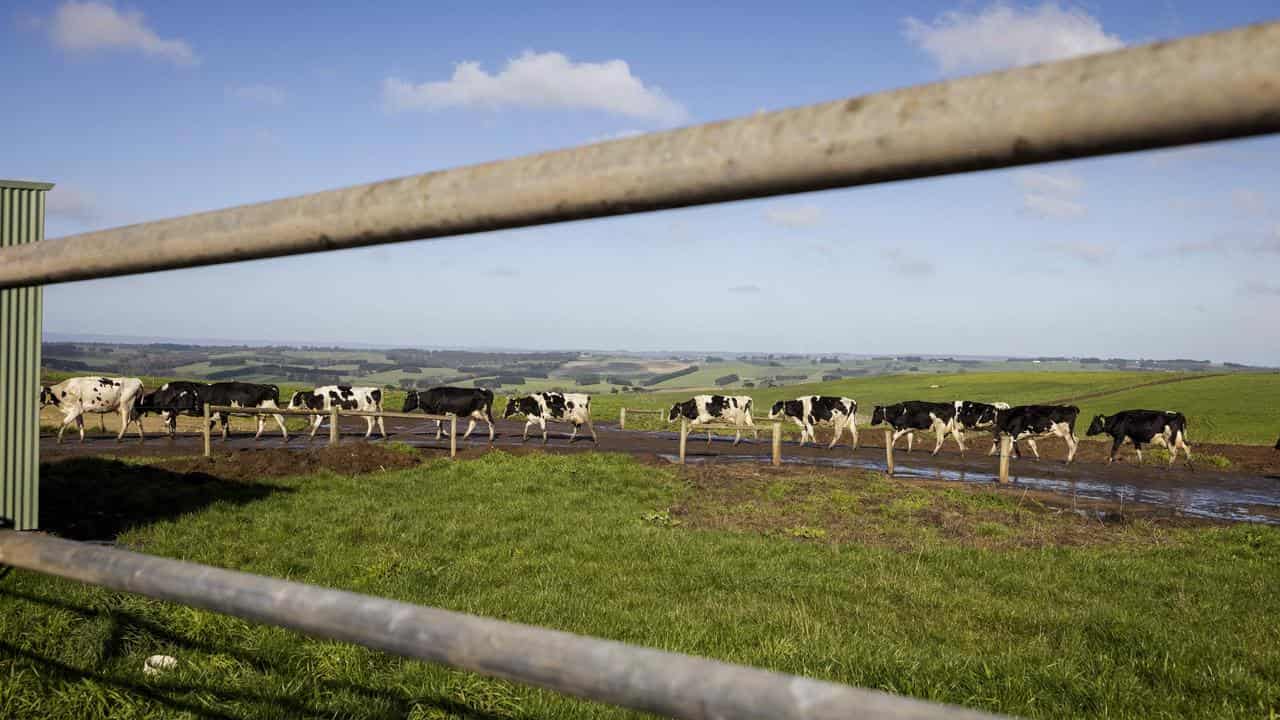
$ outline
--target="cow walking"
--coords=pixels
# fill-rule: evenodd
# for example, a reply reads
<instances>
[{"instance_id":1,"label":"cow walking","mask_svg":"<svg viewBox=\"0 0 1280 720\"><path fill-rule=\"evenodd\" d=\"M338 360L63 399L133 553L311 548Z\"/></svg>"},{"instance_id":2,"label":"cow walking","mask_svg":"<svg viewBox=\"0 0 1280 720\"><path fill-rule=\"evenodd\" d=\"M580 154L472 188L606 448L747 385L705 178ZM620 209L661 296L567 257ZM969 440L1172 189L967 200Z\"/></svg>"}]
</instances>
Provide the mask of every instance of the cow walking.
<instances>
[{"instance_id":1,"label":"cow walking","mask_svg":"<svg viewBox=\"0 0 1280 720\"><path fill-rule=\"evenodd\" d=\"M336 407L342 410L351 410L365 412L382 412L382 393L381 388L340 385L319 386L310 391L296 391L290 399L289 408L318 410L327 413ZM309 439L313 440L316 433L323 421L324 415L318 413L313 416ZM367 424L366 439L371 436L375 425L375 418L370 416L363 417ZM387 438L382 416L377 416L376 423L382 438Z\"/></svg>"},{"instance_id":2,"label":"cow walking","mask_svg":"<svg viewBox=\"0 0 1280 720\"><path fill-rule=\"evenodd\" d=\"M203 401L209 405L242 408L279 408L279 388L272 384L258 384L239 382L218 382L208 386L207 396ZM230 415L222 412L214 412L210 419L210 428L215 423L219 424L223 442L227 440ZM283 416L278 414L272 414L281 430L284 442L288 442L288 435ZM266 415L257 415L257 430L253 440L259 440L265 426Z\"/></svg>"},{"instance_id":3,"label":"cow walking","mask_svg":"<svg viewBox=\"0 0 1280 720\"><path fill-rule=\"evenodd\" d=\"M1112 437L1113 443L1107 464L1115 462L1117 451L1127 438L1132 443L1137 453L1138 463L1142 463L1142 444L1147 443L1163 446L1170 451L1169 466L1173 464L1180 448L1189 462L1191 458L1190 448L1186 441L1186 418L1182 413L1169 411L1127 410L1108 416L1099 414L1093 418L1086 434L1092 436L1104 433Z\"/></svg>"},{"instance_id":4,"label":"cow walking","mask_svg":"<svg viewBox=\"0 0 1280 720\"><path fill-rule=\"evenodd\" d=\"M135 407L144 394L144 384L137 378L121 377L74 377L41 389L40 406L51 405L56 407L64 414L57 436L57 443L61 443L66 428L74 422L77 426L81 443L85 438L83 415L88 412L98 413L119 412L121 425L116 442L121 441L129 425L136 422L139 440L145 439L141 421Z\"/></svg>"},{"instance_id":5,"label":"cow walking","mask_svg":"<svg viewBox=\"0 0 1280 720\"><path fill-rule=\"evenodd\" d=\"M153 412L160 412L165 432L172 440L175 436L178 415L202 416L204 399L208 395L209 385L205 383L182 381L174 381L162 385L160 389L144 395L137 407L137 411L141 416Z\"/></svg>"},{"instance_id":6,"label":"cow walking","mask_svg":"<svg viewBox=\"0 0 1280 720\"><path fill-rule=\"evenodd\" d=\"M737 426L734 442L735 447L740 441L743 427L751 427L755 439L758 440L758 431L754 425L752 414L752 398L748 396L697 395L686 401L674 404L668 412L668 420L673 421L681 417L690 421L690 427L719 421ZM707 440L708 447L712 440L712 433L708 429Z\"/></svg>"},{"instance_id":7,"label":"cow walking","mask_svg":"<svg viewBox=\"0 0 1280 720\"><path fill-rule=\"evenodd\" d=\"M952 432L964 453L963 436L964 431L977 431L988 430L994 427L997 411L1010 409L1010 405L1002 402L990 403L991 404L972 401L956 401L955 427ZM991 447L987 456L994 455L998 450L998 439L993 435Z\"/></svg>"},{"instance_id":8,"label":"cow walking","mask_svg":"<svg viewBox=\"0 0 1280 720\"><path fill-rule=\"evenodd\" d=\"M510 398L504 412L504 419L517 414L524 414L527 418L522 441L527 441L528 429L535 425L540 426L544 445L548 441L547 428L547 421L569 422L573 427L569 442L574 442L580 427L584 425L590 433L594 444L598 445L598 437L593 427L590 415L590 395L579 393L537 392L527 396Z\"/></svg>"},{"instance_id":9,"label":"cow walking","mask_svg":"<svg viewBox=\"0 0 1280 720\"><path fill-rule=\"evenodd\" d=\"M471 420L462 439L468 439L479 420L487 422L489 442L492 446L494 438L494 420L492 412L494 396L491 390L480 388L437 387L422 391L408 391L402 411L406 413L421 409L426 414L442 415L450 414ZM436 420L436 440L441 439L442 421Z\"/></svg>"},{"instance_id":10,"label":"cow walking","mask_svg":"<svg viewBox=\"0 0 1280 720\"><path fill-rule=\"evenodd\" d=\"M834 435L827 449L834 447L847 429L851 436L852 449L856 450L858 446L858 434L855 418L858 404L852 398L831 396L808 395L791 400L777 401L772 407L768 416L771 420L781 418L789 418L802 429L800 445L804 446L807 441L811 440L816 444L815 426L819 424L831 424L834 429Z\"/></svg>"},{"instance_id":11,"label":"cow walking","mask_svg":"<svg viewBox=\"0 0 1280 720\"><path fill-rule=\"evenodd\" d=\"M907 401L887 406L874 406L871 425L875 426L884 422L894 429L890 442L891 448L903 434L907 437L907 452L911 452L915 431L932 430L936 437L936 444L931 454L936 455L940 450L948 434L955 431L956 403L941 403L921 401ZM956 440L962 452L965 451L962 438L957 435Z\"/></svg>"},{"instance_id":12,"label":"cow walking","mask_svg":"<svg viewBox=\"0 0 1280 720\"><path fill-rule=\"evenodd\" d=\"M1049 405L1024 405L998 411L993 432L997 443L1003 434L1008 434L1011 438L1015 457L1021 457L1017 442L1025 437L1037 460L1040 459L1035 439L1039 437L1057 436L1062 438L1068 446L1067 463L1072 463L1078 448L1078 441L1074 433L1074 428L1080 409L1072 405L1061 406Z\"/></svg>"}]
</instances>

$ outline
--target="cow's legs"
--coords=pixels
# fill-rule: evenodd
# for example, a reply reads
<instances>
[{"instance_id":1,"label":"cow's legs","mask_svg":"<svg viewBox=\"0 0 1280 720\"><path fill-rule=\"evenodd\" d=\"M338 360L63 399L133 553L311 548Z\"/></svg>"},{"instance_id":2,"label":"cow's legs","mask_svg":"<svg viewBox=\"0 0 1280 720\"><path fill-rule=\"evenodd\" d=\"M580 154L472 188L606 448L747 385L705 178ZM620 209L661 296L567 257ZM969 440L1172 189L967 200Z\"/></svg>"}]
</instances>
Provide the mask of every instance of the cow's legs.
<instances>
[{"instance_id":1,"label":"cow's legs","mask_svg":"<svg viewBox=\"0 0 1280 720\"><path fill-rule=\"evenodd\" d=\"M736 446L741 442L742 431L741 426L737 426L735 433L735 438L732 446Z\"/></svg>"},{"instance_id":2,"label":"cow's legs","mask_svg":"<svg viewBox=\"0 0 1280 720\"><path fill-rule=\"evenodd\" d=\"M896 443L902 436L906 435L909 437L910 430L906 429L895 431L892 435L890 444L891 446L896 445Z\"/></svg>"},{"instance_id":3,"label":"cow's legs","mask_svg":"<svg viewBox=\"0 0 1280 720\"><path fill-rule=\"evenodd\" d=\"M994 455L998 452L999 446L1000 437L998 433L993 433L992 438L992 443L988 453L988 457Z\"/></svg>"},{"instance_id":4,"label":"cow's legs","mask_svg":"<svg viewBox=\"0 0 1280 720\"><path fill-rule=\"evenodd\" d=\"M1134 445L1138 459L1138 463L1141 464L1143 460L1142 450L1140 442L1134 441Z\"/></svg>"},{"instance_id":5,"label":"cow's legs","mask_svg":"<svg viewBox=\"0 0 1280 720\"><path fill-rule=\"evenodd\" d=\"M1037 461L1040 460L1040 456L1038 452L1038 448L1034 437L1028 437L1027 441L1034 454Z\"/></svg>"},{"instance_id":6,"label":"cow's legs","mask_svg":"<svg viewBox=\"0 0 1280 720\"><path fill-rule=\"evenodd\" d=\"M851 446L853 450L857 450L859 446L859 435L855 418L850 416L849 423L849 432L851 436Z\"/></svg>"},{"instance_id":7,"label":"cow's legs","mask_svg":"<svg viewBox=\"0 0 1280 720\"><path fill-rule=\"evenodd\" d=\"M548 440L547 426L547 422L545 418L539 418L539 422L542 434L543 440L543 445L547 444Z\"/></svg>"},{"instance_id":8,"label":"cow's legs","mask_svg":"<svg viewBox=\"0 0 1280 720\"><path fill-rule=\"evenodd\" d=\"M842 423L837 421L833 423L833 436L831 441L826 448L830 449L834 447L843 433L844 427ZM814 443L817 444L816 438Z\"/></svg>"},{"instance_id":9,"label":"cow's legs","mask_svg":"<svg viewBox=\"0 0 1280 720\"><path fill-rule=\"evenodd\" d=\"M375 426L374 418L367 416L365 418L367 425L366 433L364 437L367 440L372 434L373 430Z\"/></svg>"},{"instance_id":10,"label":"cow's legs","mask_svg":"<svg viewBox=\"0 0 1280 720\"><path fill-rule=\"evenodd\" d=\"M913 446L914 436L914 431L908 431L907 436L907 453L911 452Z\"/></svg>"},{"instance_id":11,"label":"cow's legs","mask_svg":"<svg viewBox=\"0 0 1280 720\"><path fill-rule=\"evenodd\" d=\"M1069 424L1061 423L1054 427L1054 433L1063 438L1068 447L1068 453L1066 463L1070 464L1073 460L1079 445Z\"/></svg>"},{"instance_id":12,"label":"cow's legs","mask_svg":"<svg viewBox=\"0 0 1280 720\"><path fill-rule=\"evenodd\" d=\"M525 426L522 438L522 443L527 441L528 432L531 426L535 425L536 421L532 418L528 418Z\"/></svg>"},{"instance_id":13,"label":"cow's legs","mask_svg":"<svg viewBox=\"0 0 1280 720\"><path fill-rule=\"evenodd\" d=\"M384 419L380 414L377 418L377 425L381 436L384 440L387 436L384 425ZM382 409L377 408L381 413Z\"/></svg>"},{"instance_id":14,"label":"cow's legs","mask_svg":"<svg viewBox=\"0 0 1280 720\"><path fill-rule=\"evenodd\" d=\"M1113 436L1113 445L1108 460L1108 464L1114 463L1119 449L1122 445L1125 438L1122 436Z\"/></svg>"},{"instance_id":15,"label":"cow's legs","mask_svg":"<svg viewBox=\"0 0 1280 720\"><path fill-rule=\"evenodd\" d=\"M958 426L952 430L952 434L962 454L966 453L967 450L964 444L963 432Z\"/></svg>"},{"instance_id":16,"label":"cow's legs","mask_svg":"<svg viewBox=\"0 0 1280 720\"><path fill-rule=\"evenodd\" d=\"M593 424L589 416L586 420L586 426L592 437L593 444L598 445L598 437L594 429Z\"/></svg>"},{"instance_id":17,"label":"cow's legs","mask_svg":"<svg viewBox=\"0 0 1280 720\"><path fill-rule=\"evenodd\" d=\"M571 433L569 439L570 444L574 442L580 426L576 423L571 423L572 427Z\"/></svg>"},{"instance_id":18,"label":"cow's legs","mask_svg":"<svg viewBox=\"0 0 1280 720\"><path fill-rule=\"evenodd\" d=\"M462 439L465 440L469 438L473 431L477 423L477 422L474 418L470 418L467 429L464 434Z\"/></svg>"},{"instance_id":19,"label":"cow's legs","mask_svg":"<svg viewBox=\"0 0 1280 720\"><path fill-rule=\"evenodd\" d=\"M218 419L221 429L221 438L224 443L228 440L228 429L230 416L227 414L220 414Z\"/></svg>"},{"instance_id":20,"label":"cow's legs","mask_svg":"<svg viewBox=\"0 0 1280 720\"><path fill-rule=\"evenodd\" d=\"M1181 449L1183 452L1186 460L1190 462L1191 456L1189 446L1185 441L1184 435L1181 431L1177 431L1174 438L1174 449L1171 455L1170 465L1172 464L1174 456L1175 458L1177 449Z\"/></svg>"},{"instance_id":21,"label":"cow's legs","mask_svg":"<svg viewBox=\"0 0 1280 720\"><path fill-rule=\"evenodd\" d=\"M313 415L309 423L311 427L309 435L309 440L313 440L317 432L323 421L323 416L319 415Z\"/></svg>"},{"instance_id":22,"label":"cow's legs","mask_svg":"<svg viewBox=\"0 0 1280 720\"><path fill-rule=\"evenodd\" d=\"M253 439L256 441L259 440L261 435L264 430L265 426L265 421L266 417L263 415L256 415L257 423L257 431Z\"/></svg>"}]
</instances>

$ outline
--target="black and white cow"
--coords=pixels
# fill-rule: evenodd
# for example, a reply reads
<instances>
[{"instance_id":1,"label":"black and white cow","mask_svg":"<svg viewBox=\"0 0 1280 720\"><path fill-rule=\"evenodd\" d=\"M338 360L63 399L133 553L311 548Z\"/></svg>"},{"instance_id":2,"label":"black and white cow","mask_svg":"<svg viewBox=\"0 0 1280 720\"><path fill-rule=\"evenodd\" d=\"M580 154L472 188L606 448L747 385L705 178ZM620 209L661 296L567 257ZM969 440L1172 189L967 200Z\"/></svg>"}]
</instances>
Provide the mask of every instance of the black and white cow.
<instances>
[{"instance_id":1,"label":"black and white cow","mask_svg":"<svg viewBox=\"0 0 1280 720\"><path fill-rule=\"evenodd\" d=\"M936 455L941 448L947 435L955 432L956 403L942 403L922 401L907 401L887 406L874 406L871 425L876 426L883 422L895 429L890 442L892 446L903 435L908 436L907 452L911 452L915 431L932 430L936 436L936 445L931 454ZM957 436L957 442L964 452L962 440Z\"/></svg>"},{"instance_id":2,"label":"black and white cow","mask_svg":"<svg viewBox=\"0 0 1280 720\"><path fill-rule=\"evenodd\" d=\"M1003 434L1008 434L1011 438L1015 457L1021 457L1018 447L1018 440L1026 438L1037 460L1040 458L1035 441L1037 437L1057 436L1063 438L1068 447L1067 464L1073 461L1079 444L1073 430L1079 413L1079 408L1072 405L1061 406L1055 405L1024 405L998 411L993 432L997 443Z\"/></svg>"},{"instance_id":3,"label":"black and white cow","mask_svg":"<svg viewBox=\"0 0 1280 720\"><path fill-rule=\"evenodd\" d=\"M382 392L380 388L371 386L330 385L317 387L310 391L300 391L293 393L288 408L297 410L306 409L328 412L333 408L366 412L382 412ZM309 439L313 439L324 418L324 414L313 415ZM366 416L367 429L365 438L371 437L375 423L375 417ZM377 416L376 423L382 437L387 438L382 416Z\"/></svg>"},{"instance_id":4,"label":"black and white cow","mask_svg":"<svg viewBox=\"0 0 1280 720\"><path fill-rule=\"evenodd\" d=\"M855 419L858 404L852 398L832 396L811 395L774 403L769 414L769 419L789 418L802 428L800 443L802 447L810 439L816 444L815 424L831 424L834 428L834 435L827 449L834 447L847 428L851 436L852 447L856 450L858 446L858 434Z\"/></svg>"},{"instance_id":5,"label":"black and white cow","mask_svg":"<svg viewBox=\"0 0 1280 720\"><path fill-rule=\"evenodd\" d=\"M527 396L510 398L504 412L504 419L521 413L527 418L522 441L526 441L529 428L534 425L539 425L542 431L543 443L547 442L547 421L569 422L573 427L569 440L573 443L581 426L585 425L592 437L593 442L598 445L598 437L593 427L590 415L590 396L582 393L537 392Z\"/></svg>"},{"instance_id":6,"label":"black and white cow","mask_svg":"<svg viewBox=\"0 0 1280 720\"><path fill-rule=\"evenodd\" d=\"M973 401L956 401L955 405L956 411L953 433L963 453L963 432L968 431L975 431L988 430L994 427L997 411L1011 408L1007 403L999 402L989 404ZM994 455L998 450L998 441L993 437L992 446L987 455Z\"/></svg>"},{"instance_id":7,"label":"black and white cow","mask_svg":"<svg viewBox=\"0 0 1280 720\"><path fill-rule=\"evenodd\" d=\"M758 431L754 425L752 414L752 398L748 396L698 395L686 401L674 404L668 412L668 420L673 421L682 417L690 421L690 427L719 421L738 427L734 441L735 446L741 441L742 427L750 427L758 441ZM709 429L707 436L708 446L712 440L712 434Z\"/></svg>"},{"instance_id":8,"label":"black and white cow","mask_svg":"<svg viewBox=\"0 0 1280 720\"><path fill-rule=\"evenodd\" d=\"M208 386L207 396L203 401L209 405L243 408L279 408L279 388L272 384L258 384L239 382L218 382ZM225 442L228 436L229 415L215 411L211 417L211 428L213 423L220 423L222 438ZM280 427L284 441L288 442L288 435L283 416L276 414L272 416ZM257 431L253 439L259 440L265 426L266 415L257 415Z\"/></svg>"},{"instance_id":9,"label":"black and white cow","mask_svg":"<svg viewBox=\"0 0 1280 720\"><path fill-rule=\"evenodd\" d=\"M155 411L160 413L166 434L172 439L175 435L178 415L202 416L204 399L208 395L209 384L186 381L173 381L163 385L156 391L145 394L136 409L141 416Z\"/></svg>"},{"instance_id":10,"label":"black and white cow","mask_svg":"<svg viewBox=\"0 0 1280 720\"><path fill-rule=\"evenodd\" d=\"M422 391L408 391L402 411L406 413L421 409L424 413L438 415L453 414L460 418L468 418L470 422L462 439L467 439L473 431L477 421L487 422L490 445L494 439L494 420L492 412L494 397L492 391L481 388L437 387ZM436 420L436 440L441 436L441 420Z\"/></svg>"},{"instance_id":11,"label":"black and white cow","mask_svg":"<svg viewBox=\"0 0 1280 720\"><path fill-rule=\"evenodd\" d=\"M131 423L136 422L140 440L145 438L136 406L144 394L144 384L137 378L121 377L111 378L94 376L70 378L51 386L41 387L40 406L51 405L56 407L64 414L56 442L61 443L66 427L75 422L79 431L80 441L84 442L84 426L83 415L89 412L98 413L119 412L121 425L116 441L120 441Z\"/></svg>"},{"instance_id":12,"label":"black and white cow","mask_svg":"<svg viewBox=\"0 0 1280 720\"><path fill-rule=\"evenodd\" d=\"M1169 465L1174 464L1179 448L1183 451L1187 460L1191 457L1189 446L1186 441L1186 419L1182 412L1139 410L1122 411L1110 416L1095 415L1086 434L1092 436L1104 433L1112 437L1113 443L1108 462L1114 462L1118 450L1127 438L1134 446L1140 463L1142 460L1142 443L1160 445L1170 450Z\"/></svg>"}]
</instances>

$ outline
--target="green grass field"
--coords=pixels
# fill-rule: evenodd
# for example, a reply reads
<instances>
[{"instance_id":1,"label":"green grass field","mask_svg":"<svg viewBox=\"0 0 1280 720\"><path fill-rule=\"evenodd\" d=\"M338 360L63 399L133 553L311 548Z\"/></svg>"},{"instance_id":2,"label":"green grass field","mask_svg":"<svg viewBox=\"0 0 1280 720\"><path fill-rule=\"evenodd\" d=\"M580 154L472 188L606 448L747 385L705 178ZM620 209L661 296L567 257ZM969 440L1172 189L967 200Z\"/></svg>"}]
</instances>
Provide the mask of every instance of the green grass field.
<instances>
[{"instance_id":1,"label":"green grass field","mask_svg":"<svg viewBox=\"0 0 1280 720\"><path fill-rule=\"evenodd\" d=\"M718 484L712 476L653 467L610 454L515 456L496 451L477 459L353 477L330 473L254 482L182 475L133 477L135 466L85 460L57 475L92 497L112 497L120 504L158 504L162 514L141 520L119 538L124 545L147 552L982 708L1033 717L1204 718L1267 717L1280 707L1280 529L1254 526L1179 528L1148 520L1101 524L988 489L918 489L871 474L797 477L765 471ZM191 609L17 571L0 578L0 718L300 717L387 718L585 718L633 716L615 709ZM140 673L144 657L159 653L178 657L178 670L153 679Z\"/></svg>"}]
</instances>

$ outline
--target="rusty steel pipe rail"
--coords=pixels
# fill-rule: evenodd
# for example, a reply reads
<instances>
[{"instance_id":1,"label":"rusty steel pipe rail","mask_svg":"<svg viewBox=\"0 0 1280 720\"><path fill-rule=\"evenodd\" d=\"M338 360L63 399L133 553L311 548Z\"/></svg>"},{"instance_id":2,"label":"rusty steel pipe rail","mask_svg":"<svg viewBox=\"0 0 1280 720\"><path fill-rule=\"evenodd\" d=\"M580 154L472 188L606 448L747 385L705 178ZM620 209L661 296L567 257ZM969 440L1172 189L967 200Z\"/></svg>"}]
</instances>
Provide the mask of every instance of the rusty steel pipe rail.
<instances>
[{"instance_id":1,"label":"rusty steel pipe rail","mask_svg":"<svg viewBox=\"0 0 1280 720\"><path fill-rule=\"evenodd\" d=\"M976 720L998 716L863 689L567 633L137 553L31 534L0 530L0 563L291 629L317 637L333 639L638 710L688 719L735 718L767 720L859 718Z\"/></svg>"},{"instance_id":2,"label":"rusty steel pipe rail","mask_svg":"<svg viewBox=\"0 0 1280 720\"><path fill-rule=\"evenodd\" d=\"M575 148L73 236L0 250L0 289L365 246L1014 166L1280 132L1280 21L1128 49Z\"/></svg>"}]
</instances>

